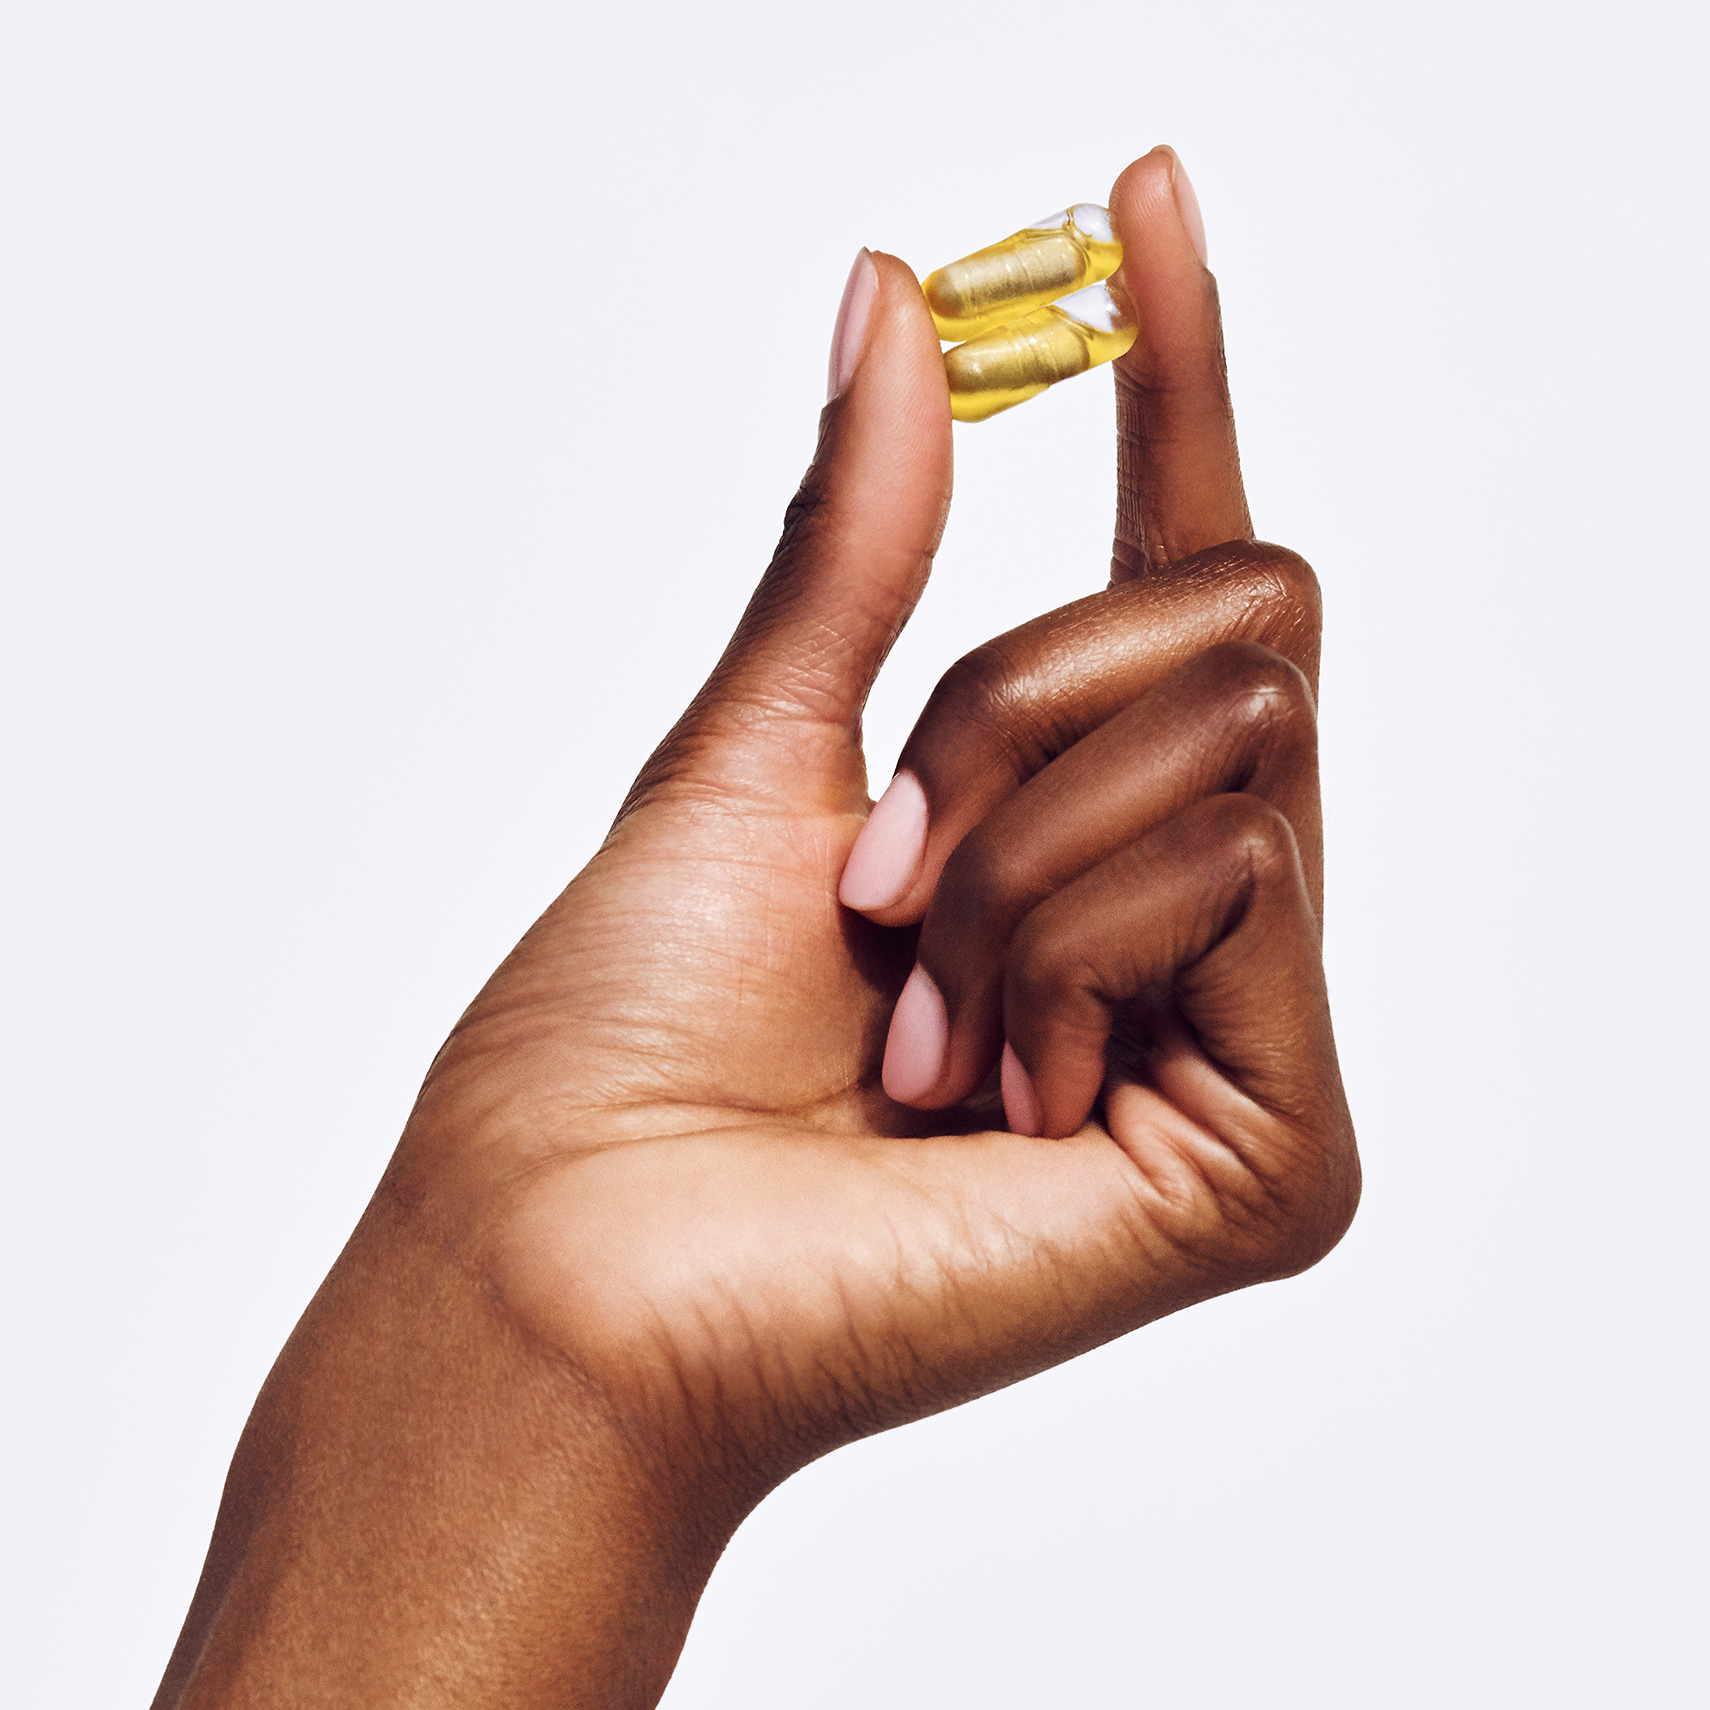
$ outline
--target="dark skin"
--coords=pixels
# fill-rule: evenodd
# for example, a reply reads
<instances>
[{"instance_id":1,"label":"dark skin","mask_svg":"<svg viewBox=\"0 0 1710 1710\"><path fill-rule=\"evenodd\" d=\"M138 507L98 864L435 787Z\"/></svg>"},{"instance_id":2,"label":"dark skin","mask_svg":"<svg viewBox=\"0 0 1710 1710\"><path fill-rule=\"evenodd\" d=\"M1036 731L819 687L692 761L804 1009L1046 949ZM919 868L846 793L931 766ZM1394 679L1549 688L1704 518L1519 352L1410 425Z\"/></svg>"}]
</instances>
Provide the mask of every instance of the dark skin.
<instances>
[{"instance_id":1,"label":"dark skin","mask_svg":"<svg viewBox=\"0 0 1710 1710\"><path fill-rule=\"evenodd\" d=\"M838 903L839 881L870 808L858 725L870 682L924 585L950 498L951 431L939 347L912 273L881 255L863 337L776 555L718 669L645 770L604 846L500 967L441 1050L374 1200L270 1375L237 1451L203 1578L156 1706L645 1706L662 1693L708 1575L739 1521L783 1478L834 1447L990 1392L1203 1298L1305 1269L1332 1247L1354 1214L1359 1172L1334 1052L1319 953L1321 844L1313 737L1319 618L1312 573L1292 553L1253 542L1236 459L1215 299L1166 149L1130 166L1111 194L1142 338L1119 366L1119 520L1111 587L991 642L945 675L901 758L928 804L925 851L899 896L859 913ZM947 1047L937 1072L900 1102L880 1079L888 1027L915 958L943 1000Z\"/></svg>"}]
</instances>

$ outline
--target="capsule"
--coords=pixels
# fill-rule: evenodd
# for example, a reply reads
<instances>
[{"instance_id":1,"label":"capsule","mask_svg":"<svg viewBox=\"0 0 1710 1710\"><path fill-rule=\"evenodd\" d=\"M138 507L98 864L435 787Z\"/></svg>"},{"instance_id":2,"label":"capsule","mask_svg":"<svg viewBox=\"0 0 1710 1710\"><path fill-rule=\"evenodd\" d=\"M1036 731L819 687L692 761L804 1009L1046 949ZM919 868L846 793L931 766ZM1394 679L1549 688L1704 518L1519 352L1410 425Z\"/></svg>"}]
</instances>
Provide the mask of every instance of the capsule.
<instances>
[{"instance_id":1,"label":"capsule","mask_svg":"<svg viewBox=\"0 0 1710 1710\"><path fill-rule=\"evenodd\" d=\"M976 338L1015 318L1112 275L1122 261L1122 246L1114 236L1107 211L1096 204L1077 204L930 274L922 286L942 341L955 342Z\"/></svg>"},{"instance_id":2,"label":"capsule","mask_svg":"<svg viewBox=\"0 0 1710 1710\"><path fill-rule=\"evenodd\" d=\"M953 419L966 422L980 421L1023 402L1054 384L1120 356L1133 345L1138 329L1102 282L1016 318L945 353Z\"/></svg>"}]
</instances>

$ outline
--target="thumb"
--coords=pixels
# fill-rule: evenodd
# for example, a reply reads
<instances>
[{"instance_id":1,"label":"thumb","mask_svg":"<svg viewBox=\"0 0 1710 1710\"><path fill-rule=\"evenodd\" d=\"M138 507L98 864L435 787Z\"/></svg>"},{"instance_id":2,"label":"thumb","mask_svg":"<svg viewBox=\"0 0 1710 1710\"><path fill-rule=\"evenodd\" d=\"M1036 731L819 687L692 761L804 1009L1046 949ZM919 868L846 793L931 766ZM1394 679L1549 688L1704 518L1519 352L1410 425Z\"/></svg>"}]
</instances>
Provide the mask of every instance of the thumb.
<instances>
[{"instance_id":1,"label":"thumb","mask_svg":"<svg viewBox=\"0 0 1710 1710\"><path fill-rule=\"evenodd\" d=\"M719 663L670 736L645 768L628 805L676 782L754 800L772 797L797 809L847 811L865 791L859 744L861 712L877 671L924 588L948 511L951 480L951 417L939 342L916 277L903 261L864 250L855 257L833 336L829 401L821 415L817 452L787 513L776 551Z\"/></svg>"}]
</instances>

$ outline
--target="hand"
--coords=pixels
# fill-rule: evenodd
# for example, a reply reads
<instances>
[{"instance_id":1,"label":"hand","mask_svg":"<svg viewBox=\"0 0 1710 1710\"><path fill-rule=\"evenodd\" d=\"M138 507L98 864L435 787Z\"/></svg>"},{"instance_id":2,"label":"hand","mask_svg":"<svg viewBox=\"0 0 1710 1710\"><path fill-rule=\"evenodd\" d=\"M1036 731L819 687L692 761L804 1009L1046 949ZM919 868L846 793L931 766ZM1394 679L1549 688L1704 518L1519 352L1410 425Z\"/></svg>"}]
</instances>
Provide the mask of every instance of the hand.
<instances>
[{"instance_id":1,"label":"hand","mask_svg":"<svg viewBox=\"0 0 1710 1710\"><path fill-rule=\"evenodd\" d=\"M834 1446L990 1391L1201 1298L1304 1268L1333 1246L1353 1213L1358 1178L1319 966L1319 828L1314 757L1315 585L1298 558L1250 541L1224 384L1215 292L1172 188L1174 157L1160 150L1127 169L1111 198L1143 335L1119 369L1119 524L1112 587L988 644L947 674L908 742L898 783L849 864L869 810L858 722L872 678L923 586L949 501L950 425L939 349L913 274L885 255L858 262L839 342L845 378L776 555L719 667L640 777L606 844L496 972L438 1056L376 1199L268 1382L235 1463L206 1576L159 1703L649 1704L661 1691L707 1572L742 1515L784 1476Z\"/></svg>"}]
</instances>

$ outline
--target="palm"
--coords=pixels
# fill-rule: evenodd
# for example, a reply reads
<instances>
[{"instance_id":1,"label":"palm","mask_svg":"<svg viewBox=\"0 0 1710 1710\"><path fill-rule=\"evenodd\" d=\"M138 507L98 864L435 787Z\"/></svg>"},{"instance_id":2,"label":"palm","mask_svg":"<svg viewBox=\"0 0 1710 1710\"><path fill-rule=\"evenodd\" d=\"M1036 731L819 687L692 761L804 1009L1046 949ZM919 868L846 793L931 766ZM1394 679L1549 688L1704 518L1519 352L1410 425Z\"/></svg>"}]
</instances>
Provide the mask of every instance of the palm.
<instances>
[{"instance_id":1,"label":"palm","mask_svg":"<svg viewBox=\"0 0 1710 1710\"><path fill-rule=\"evenodd\" d=\"M994 1350L1016 1376L1133 1322L1133 1302L1165 1237L1148 1213L1135 1150L1173 1144L1167 1128L1136 1121L1121 1147L1095 1128L1067 1143L998 1132L994 1100L923 1116L885 1098L876 1076L885 1023L911 958L913 934L878 928L837 906L834 882L860 819L850 812L801 812L701 789L692 802L657 803L632 814L478 1000L436 1067L423 1104L467 1135L500 1088L529 1087L530 1109L508 1099L494 1166L529 1171L492 1256L504 1286L557 1344L619 1391L688 1382L803 1416L792 1429L841 1437L852 1410L868 1430L990 1388ZM1074 1299L1076 1331L1040 1347L1029 1302ZM843 744L829 793L863 798L854 746Z\"/></svg>"}]
</instances>

